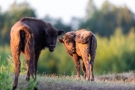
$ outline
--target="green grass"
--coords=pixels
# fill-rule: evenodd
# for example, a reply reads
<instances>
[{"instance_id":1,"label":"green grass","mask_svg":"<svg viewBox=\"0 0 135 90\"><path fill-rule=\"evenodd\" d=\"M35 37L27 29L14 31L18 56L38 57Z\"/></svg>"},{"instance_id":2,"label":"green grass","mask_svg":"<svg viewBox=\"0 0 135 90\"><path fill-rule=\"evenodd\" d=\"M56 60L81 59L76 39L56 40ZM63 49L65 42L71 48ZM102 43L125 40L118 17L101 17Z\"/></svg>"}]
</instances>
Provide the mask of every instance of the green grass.
<instances>
[{"instance_id":1,"label":"green grass","mask_svg":"<svg viewBox=\"0 0 135 90\"><path fill-rule=\"evenodd\" d=\"M7 66L7 65L6 61L2 61L4 62L0 62L1 63L0 66L0 90L11 90L12 84L11 85L12 81L10 69L10 65Z\"/></svg>"},{"instance_id":2,"label":"green grass","mask_svg":"<svg viewBox=\"0 0 135 90\"><path fill-rule=\"evenodd\" d=\"M8 57L7 60L1 61L0 64L1 62L0 67L0 90L11 90L13 85L14 73L14 66L13 62L12 57ZM36 87L37 84L35 83L38 81L35 82L31 79L27 87L28 88L23 89L26 90L31 90L35 87ZM24 63L22 63L21 70L20 76L21 75L27 74L26 73L26 69L24 67ZM21 88L20 90L22 90Z\"/></svg>"},{"instance_id":3,"label":"green grass","mask_svg":"<svg viewBox=\"0 0 135 90\"><path fill-rule=\"evenodd\" d=\"M135 52L135 29L131 29L130 33L127 35L123 35L122 30L119 28L118 28L115 33L114 35L113 35L109 38L102 38L97 35L97 41L98 45L97 50L95 61L94 68L95 73L98 74L102 74L103 72L106 73L110 73L114 72L112 73L128 72L130 70L134 70L135 66L134 64L135 60L135 56L134 58Z\"/></svg>"}]
</instances>

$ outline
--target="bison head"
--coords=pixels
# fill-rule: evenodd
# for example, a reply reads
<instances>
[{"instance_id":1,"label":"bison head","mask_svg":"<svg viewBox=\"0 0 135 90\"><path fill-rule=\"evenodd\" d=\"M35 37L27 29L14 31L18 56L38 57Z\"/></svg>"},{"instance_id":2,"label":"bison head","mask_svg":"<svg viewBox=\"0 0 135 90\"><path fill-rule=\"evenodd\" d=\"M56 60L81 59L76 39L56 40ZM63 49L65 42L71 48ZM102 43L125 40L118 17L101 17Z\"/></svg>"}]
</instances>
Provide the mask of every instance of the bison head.
<instances>
[{"instance_id":1,"label":"bison head","mask_svg":"<svg viewBox=\"0 0 135 90\"><path fill-rule=\"evenodd\" d=\"M75 36L75 32L67 32L63 37L58 39L59 42L64 44L64 45L69 53L74 53L75 51L75 39L74 41Z\"/></svg>"},{"instance_id":2,"label":"bison head","mask_svg":"<svg viewBox=\"0 0 135 90\"><path fill-rule=\"evenodd\" d=\"M58 36L64 33L64 31L62 30L58 30L54 28L49 28L45 29L45 40L46 44L45 42L46 46L47 47L48 47L50 52L53 52L56 45L57 37Z\"/></svg>"}]
</instances>

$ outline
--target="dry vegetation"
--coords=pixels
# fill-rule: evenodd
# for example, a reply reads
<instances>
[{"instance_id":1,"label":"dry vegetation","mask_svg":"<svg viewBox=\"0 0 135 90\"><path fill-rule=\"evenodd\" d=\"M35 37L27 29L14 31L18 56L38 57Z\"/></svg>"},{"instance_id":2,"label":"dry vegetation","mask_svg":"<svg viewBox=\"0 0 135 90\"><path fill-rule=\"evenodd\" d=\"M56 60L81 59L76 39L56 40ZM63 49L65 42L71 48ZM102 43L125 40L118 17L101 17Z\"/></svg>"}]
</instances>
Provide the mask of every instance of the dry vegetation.
<instances>
[{"instance_id":1,"label":"dry vegetation","mask_svg":"<svg viewBox=\"0 0 135 90\"><path fill-rule=\"evenodd\" d=\"M117 75L111 74L113 75L108 75L96 76L96 78L95 82L86 81L82 76L81 79L76 79L75 76L64 76L50 75L46 75L38 76L38 84L37 86L38 90L133 90L135 89L134 80L134 73L132 72L128 72L130 73L116 74ZM29 90L31 90L27 87L31 84L25 81L25 78L22 74L19 79L19 83L18 88L17 90L23 90L27 88Z\"/></svg>"}]
</instances>

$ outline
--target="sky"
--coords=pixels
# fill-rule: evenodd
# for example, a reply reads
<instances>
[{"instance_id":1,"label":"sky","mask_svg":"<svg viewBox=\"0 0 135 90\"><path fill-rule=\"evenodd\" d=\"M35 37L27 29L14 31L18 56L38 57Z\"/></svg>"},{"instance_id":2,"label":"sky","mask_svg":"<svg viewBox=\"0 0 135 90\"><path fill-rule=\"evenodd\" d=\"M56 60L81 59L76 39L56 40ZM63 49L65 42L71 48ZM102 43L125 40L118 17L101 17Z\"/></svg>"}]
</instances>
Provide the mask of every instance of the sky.
<instances>
[{"instance_id":1,"label":"sky","mask_svg":"<svg viewBox=\"0 0 135 90\"><path fill-rule=\"evenodd\" d=\"M15 1L18 3L24 2L25 1L29 3L32 8L36 11L36 16L37 14L38 18L42 18L47 15L48 15L54 18L61 18L64 22L69 23L72 17L81 18L85 17L86 13L86 8L88 1L89 0L7 0L9 1L0 0L0 6L2 11L4 11L8 9L11 4ZM117 6L122 6L126 5L131 11L135 13L135 0L110 0L108 1ZM106 0L93 0L97 8L101 8L102 3Z\"/></svg>"}]
</instances>

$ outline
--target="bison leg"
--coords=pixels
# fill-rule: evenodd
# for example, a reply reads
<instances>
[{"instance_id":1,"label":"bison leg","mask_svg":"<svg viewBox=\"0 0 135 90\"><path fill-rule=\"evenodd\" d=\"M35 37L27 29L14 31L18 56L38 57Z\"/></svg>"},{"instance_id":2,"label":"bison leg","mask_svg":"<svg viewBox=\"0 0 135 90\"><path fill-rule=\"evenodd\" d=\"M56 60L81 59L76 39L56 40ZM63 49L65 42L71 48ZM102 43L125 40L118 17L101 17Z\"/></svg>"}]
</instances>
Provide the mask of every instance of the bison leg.
<instances>
[{"instance_id":1,"label":"bison leg","mask_svg":"<svg viewBox=\"0 0 135 90\"><path fill-rule=\"evenodd\" d=\"M90 63L90 80L93 81L94 81L94 75L93 71L94 63L95 53L91 55L91 59L89 63Z\"/></svg>"},{"instance_id":2,"label":"bison leg","mask_svg":"<svg viewBox=\"0 0 135 90\"><path fill-rule=\"evenodd\" d=\"M26 81L29 81L30 79L30 74L29 67L29 63L27 59L26 61L26 68L27 70Z\"/></svg>"},{"instance_id":3,"label":"bison leg","mask_svg":"<svg viewBox=\"0 0 135 90\"><path fill-rule=\"evenodd\" d=\"M34 64L34 68L35 80L36 80L37 67L39 55L40 55L40 50L39 52L35 52L35 57L34 55L35 59Z\"/></svg>"},{"instance_id":4,"label":"bison leg","mask_svg":"<svg viewBox=\"0 0 135 90\"><path fill-rule=\"evenodd\" d=\"M27 74L26 80L27 78L29 81L30 74L34 80L34 42L33 38L31 34L29 35L30 34L26 35L26 40L24 52L26 60Z\"/></svg>"},{"instance_id":5,"label":"bison leg","mask_svg":"<svg viewBox=\"0 0 135 90\"><path fill-rule=\"evenodd\" d=\"M87 57L83 57L83 61L86 69L86 80L90 80L90 76L88 75L90 75L90 71L89 71L90 69L90 65Z\"/></svg>"},{"instance_id":6,"label":"bison leg","mask_svg":"<svg viewBox=\"0 0 135 90\"><path fill-rule=\"evenodd\" d=\"M37 68L37 64L39 56L39 54L37 54L35 55L34 68L35 79L36 81L36 76ZM30 73L29 68L29 64L28 60L26 60L26 64L27 72L26 80L29 81L30 79Z\"/></svg>"},{"instance_id":7,"label":"bison leg","mask_svg":"<svg viewBox=\"0 0 135 90\"><path fill-rule=\"evenodd\" d=\"M34 46L31 46L33 45L29 46L31 48L28 48L28 46L25 48L25 55L26 61L27 73L26 80L29 80L30 78L30 74L34 80L34 53L32 47Z\"/></svg>"},{"instance_id":8,"label":"bison leg","mask_svg":"<svg viewBox=\"0 0 135 90\"><path fill-rule=\"evenodd\" d=\"M80 62L78 56L75 54L73 54L73 59L76 67L77 77L78 78L80 78Z\"/></svg>"},{"instance_id":9,"label":"bison leg","mask_svg":"<svg viewBox=\"0 0 135 90\"><path fill-rule=\"evenodd\" d=\"M84 74L84 78L86 79L86 69L84 63L82 61L82 70Z\"/></svg>"},{"instance_id":10,"label":"bison leg","mask_svg":"<svg viewBox=\"0 0 135 90\"><path fill-rule=\"evenodd\" d=\"M33 67L34 68L33 64L34 66L34 61L31 57L29 60L29 58L25 56L26 57L26 61L27 73L26 79L28 82L30 78L30 74L34 80L34 74L33 76L34 71Z\"/></svg>"},{"instance_id":11,"label":"bison leg","mask_svg":"<svg viewBox=\"0 0 135 90\"><path fill-rule=\"evenodd\" d=\"M85 48L81 50L82 58L82 60L84 64L86 71L86 80L90 80L90 66L88 56L87 50L86 52L87 48L86 50Z\"/></svg>"},{"instance_id":12,"label":"bison leg","mask_svg":"<svg viewBox=\"0 0 135 90\"><path fill-rule=\"evenodd\" d=\"M21 63L19 59L19 57L20 53L14 55L13 53L13 57L15 69L15 76L14 81L13 90L15 90L18 84L18 79L20 71L20 67Z\"/></svg>"},{"instance_id":13,"label":"bison leg","mask_svg":"<svg viewBox=\"0 0 135 90\"><path fill-rule=\"evenodd\" d=\"M82 60L84 64L86 71L86 80L90 80L90 75L89 77L90 73L90 66L88 57L89 51L89 45L87 44L81 44L77 43L77 44L79 47L79 49L81 54Z\"/></svg>"},{"instance_id":14,"label":"bison leg","mask_svg":"<svg viewBox=\"0 0 135 90\"><path fill-rule=\"evenodd\" d=\"M39 52L38 54L35 54L34 59L35 57L34 62L34 68L33 66L34 69L35 79L36 81L36 76L37 68L37 64L39 56ZM29 60L26 60L26 64L27 72L26 80L29 81L30 79L30 75L29 64Z\"/></svg>"},{"instance_id":15,"label":"bison leg","mask_svg":"<svg viewBox=\"0 0 135 90\"><path fill-rule=\"evenodd\" d=\"M30 58L25 55L26 61L26 65L27 71L26 80L29 81L30 79L30 74L34 80L34 74L33 76L34 70L34 59L32 57ZM33 56L33 55L32 54L32 56Z\"/></svg>"},{"instance_id":16,"label":"bison leg","mask_svg":"<svg viewBox=\"0 0 135 90\"><path fill-rule=\"evenodd\" d=\"M93 66L94 62L90 62L90 80L93 81L94 81L94 77L93 70Z\"/></svg>"}]
</instances>

